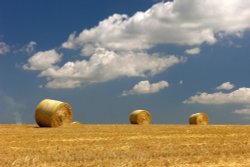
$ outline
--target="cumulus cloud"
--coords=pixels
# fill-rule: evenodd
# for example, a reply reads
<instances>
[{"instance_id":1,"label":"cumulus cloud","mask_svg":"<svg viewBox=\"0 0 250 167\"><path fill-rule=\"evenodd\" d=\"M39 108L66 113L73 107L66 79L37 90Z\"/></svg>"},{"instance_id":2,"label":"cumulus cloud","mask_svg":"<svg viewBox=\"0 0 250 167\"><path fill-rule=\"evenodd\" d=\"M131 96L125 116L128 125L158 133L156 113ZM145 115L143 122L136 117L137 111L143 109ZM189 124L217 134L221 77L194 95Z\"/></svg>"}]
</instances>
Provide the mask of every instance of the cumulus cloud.
<instances>
[{"instance_id":1,"label":"cumulus cloud","mask_svg":"<svg viewBox=\"0 0 250 167\"><path fill-rule=\"evenodd\" d=\"M144 12L138 12L131 16L119 14L115 14L100 22L97 26L90 29L85 29L78 35L72 32L67 41L62 44L62 47L72 49L83 48L87 45L92 45L92 47L103 47L114 50L129 50L148 49L158 44L169 44L192 45L198 45L205 43L214 44L217 40L217 33L221 38L225 35L237 35L242 34L245 30L250 28L250 1L246 0L223 0L219 1L215 0L204 1L196 0L175 0L171 2L163 2L155 4L149 9Z\"/></svg>"},{"instance_id":2,"label":"cumulus cloud","mask_svg":"<svg viewBox=\"0 0 250 167\"><path fill-rule=\"evenodd\" d=\"M88 56L92 55L95 51L95 47L94 46L89 44L90 45L85 45L83 49L81 51L81 55L84 56Z\"/></svg>"},{"instance_id":3,"label":"cumulus cloud","mask_svg":"<svg viewBox=\"0 0 250 167\"><path fill-rule=\"evenodd\" d=\"M24 69L35 70L40 70L41 72L39 76L48 78L48 82L45 86L51 88L73 88L88 84L105 82L116 79L120 77L144 77L150 75L155 75L166 70L170 67L185 60L176 56L161 56L157 53L149 54L150 49L159 44L171 44L186 45L192 47L197 47L192 50L186 51L192 54L200 52L198 46L205 43L210 44L214 44L220 39L228 35L242 35L244 31L250 28L250 1L246 0L223 0L219 1L215 0L204 1L198 0L175 0L173 1L157 3L147 10L138 12L131 16L124 14L114 14L103 20L95 27L88 29L84 29L79 34L75 32L69 35L68 40L62 43L62 48L77 50L81 56L81 60L67 62L61 67L55 65L61 60L61 55L52 50L43 52L39 52L29 59L27 64L23 66ZM47 56L49 53L55 56Z\"/></svg>"},{"instance_id":4,"label":"cumulus cloud","mask_svg":"<svg viewBox=\"0 0 250 167\"><path fill-rule=\"evenodd\" d=\"M71 88L78 87L85 84L98 83L105 82L116 79L120 77L144 77L148 75L155 75L169 68L174 65L186 61L182 58L179 58L173 55L167 56L161 56L156 54L150 55L144 52L116 52L107 50L103 48L98 48L89 60L85 60L65 63L62 67L58 68L53 66L41 72L40 77L46 77L50 80L46 86L50 88Z\"/></svg>"},{"instance_id":5,"label":"cumulus cloud","mask_svg":"<svg viewBox=\"0 0 250 167\"><path fill-rule=\"evenodd\" d=\"M3 55L9 52L10 51L10 47L4 42L0 42L0 55Z\"/></svg>"},{"instance_id":6,"label":"cumulus cloud","mask_svg":"<svg viewBox=\"0 0 250 167\"><path fill-rule=\"evenodd\" d=\"M54 66L57 63L61 60L62 55L60 55L57 51L53 49L54 50L42 51L38 52L33 55L33 56L28 59L28 63L23 66L23 69L28 70L44 70Z\"/></svg>"},{"instance_id":7,"label":"cumulus cloud","mask_svg":"<svg viewBox=\"0 0 250 167\"><path fill-rule=\"evenodd\" d=\"M196 104L194 103L203 104L250 104L250 88L248 88L242 87L244 88L239 88L239 89L229 93L225 93L219 92L210 94L205 92L201 93L199 93L196 95L192 96L186 100L185 99L184 103L189 104Z\"/></svg>"},{"instance_id":8,"label":"cumulus cloud","mask_svg":"<svg viewBox=\"0 0 250 167\"><path fill-rule=\"evenodd\" d=\"M223 83L219 86L215 88L218 90L230 90L234 88L234 85L233 84L229 82L224 82L226 83Z\"/></svg>"},{"instance_id":9,"label":"cumulus cloud","mask_svg":"<svg viewBox=\"0 0 250 167\"><path fill-rule=\"evenodd\" d=\"M191 55L195 55L200 53L201 51L201 49L197 47L194 48L185 50L185 53Z\"/></svg>"},{"instance_id":10,"label":"cumulus cloud","mask_svg":"<svg viewBox=\"0 0 250 167\"><path fill-rule=\"evenodd\" d=\"M167 81L160 81L157 83L152 83L152 84L147 80L143 80L145 81L141 81L135 85L134 86L131 90L127 91L123 91L122 96L135 95L145 94L149 94L156 93L163 89L168 87L169 85Z\"/></svg>"}]
</instances>

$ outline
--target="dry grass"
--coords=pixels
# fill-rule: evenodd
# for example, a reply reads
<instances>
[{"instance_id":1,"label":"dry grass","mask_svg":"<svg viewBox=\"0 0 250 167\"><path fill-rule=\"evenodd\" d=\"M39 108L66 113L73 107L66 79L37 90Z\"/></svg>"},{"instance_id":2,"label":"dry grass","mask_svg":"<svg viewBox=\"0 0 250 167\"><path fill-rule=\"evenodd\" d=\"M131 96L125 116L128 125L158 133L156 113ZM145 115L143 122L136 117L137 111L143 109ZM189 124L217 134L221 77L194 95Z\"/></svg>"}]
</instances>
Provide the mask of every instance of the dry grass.
<instances>
[{"instance_id":1,"label":"dry grass","mask_svg":"<svg viewBox=\"0 0 250 167\"><path fill-rule=\"evenodd\" d=\"M53 128L35 128L35 125L0 125L0 167L18 166L23 167L29 166L40 167L64 167L68 166L73 167L77 166L90 167L122 167L171 166L178 167L182 166L193 167L225 167L248 167L250 163L250 126L216 126L212 125L204 126L176 125L151 125L147 126L127 125L83 125L67 127Z\"/></svg>"}]
</instances>

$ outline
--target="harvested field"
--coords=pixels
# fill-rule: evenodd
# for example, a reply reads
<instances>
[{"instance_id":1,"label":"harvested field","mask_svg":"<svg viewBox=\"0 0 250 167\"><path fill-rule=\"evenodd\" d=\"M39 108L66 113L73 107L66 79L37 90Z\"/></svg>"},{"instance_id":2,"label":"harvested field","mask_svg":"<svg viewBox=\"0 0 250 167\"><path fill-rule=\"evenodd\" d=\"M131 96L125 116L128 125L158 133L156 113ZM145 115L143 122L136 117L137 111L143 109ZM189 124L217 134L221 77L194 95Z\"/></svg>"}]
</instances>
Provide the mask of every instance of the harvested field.
<instances>
[{"instance_id":1,"label":"harvested field","mask_svg":"<svg viewBox=\"0 0 250 167\"><path fill-rule=\"evenodd\" d=\"M73 167L77 166L90 167L126 167L143 167L148 166L153 167L170 166L179 167L184 166L189 167L193 166L202 167L246 167L250 165L250 126L222 126L211 125L203 126L181 125L148 125L144 126L130 125L84 125L54 128L39 128L35 125L0 125L0 167L18 166L23 167L29 166L40 167L64 167L68 166Z\"/></svg>"}]
</instances>

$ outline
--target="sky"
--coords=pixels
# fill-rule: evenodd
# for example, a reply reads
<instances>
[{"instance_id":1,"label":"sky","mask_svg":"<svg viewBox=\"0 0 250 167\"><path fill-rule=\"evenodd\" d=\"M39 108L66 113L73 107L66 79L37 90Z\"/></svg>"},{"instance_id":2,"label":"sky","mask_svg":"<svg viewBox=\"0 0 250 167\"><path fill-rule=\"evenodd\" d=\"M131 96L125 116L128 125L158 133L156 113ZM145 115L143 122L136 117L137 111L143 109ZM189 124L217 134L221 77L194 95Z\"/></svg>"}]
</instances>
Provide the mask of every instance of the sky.
<instances>
[{"instance_id":1,"label":"sky","mask_svg":"<svg viewBox=\"0 0 250 167\"><path fill-rule=\"evenodd\" d=\"M35 124L34 113L37 105L45 98L53 99L69 103L73 109L73 119L82 123L97 124L124 124L129 123L129 114L135 109L144 109L150 111L153 124L186 124L190 115L199 112L203 112L209 115L209 123L214 124L250 124L250 118L250 20L250 1L246 0L175 0L171 1L149 0L107 0L103 1L89 0L52 0L35 1L31 0L20 1L16 0L0 0L1 4L0 9L0 124Z\"/></svg>"}]
</instances>

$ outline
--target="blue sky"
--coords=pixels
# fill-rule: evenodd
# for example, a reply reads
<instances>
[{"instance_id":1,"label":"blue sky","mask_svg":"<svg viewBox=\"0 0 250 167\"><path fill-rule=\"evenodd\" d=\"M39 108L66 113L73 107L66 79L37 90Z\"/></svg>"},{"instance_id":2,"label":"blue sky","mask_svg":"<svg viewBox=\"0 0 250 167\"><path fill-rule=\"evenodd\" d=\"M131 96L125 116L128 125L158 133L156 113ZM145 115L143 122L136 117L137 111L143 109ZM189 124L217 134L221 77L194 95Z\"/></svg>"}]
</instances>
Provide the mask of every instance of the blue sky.
<instances>
[{"instance_id":1,"label":"blue sky","mask_svg":"<svg viewBox=\"0 0 250 167\"><path fill-rule=\"evenodd\" d=\"M0 107L0 123L35 123L34 116L34 111L38 103L45 98L49 98L67 102L73 106L74 119L84 123L127 123L130 112L136 109L147 109L152 113L153 123L166 124L186 124L190 114L198 112L204 112L208 114L212 124L248 124L250 120L250 80L249 75L250 49L250 2L246 0L224 0L220 1L212 0L208 1L190 0L159 1L155 0L119 1L110 0L102 1L59 0L49 1L34 1L0 0Z\"/></svg>"}]
</instances>

